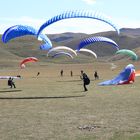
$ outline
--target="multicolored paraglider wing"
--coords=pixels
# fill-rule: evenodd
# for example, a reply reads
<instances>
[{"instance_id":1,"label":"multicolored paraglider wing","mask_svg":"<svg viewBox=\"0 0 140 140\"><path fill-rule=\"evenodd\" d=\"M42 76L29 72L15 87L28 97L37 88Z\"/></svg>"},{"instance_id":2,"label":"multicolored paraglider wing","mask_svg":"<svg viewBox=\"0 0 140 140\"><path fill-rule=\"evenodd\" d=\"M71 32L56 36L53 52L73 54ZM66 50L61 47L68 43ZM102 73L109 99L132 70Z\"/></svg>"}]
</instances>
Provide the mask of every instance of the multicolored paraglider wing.
<instances>
[{"instance_id":1,"label":"multicolored paraglider wing","mask_svg":"<svg viewBox=\"0 0 140 140\"><path fill-rule=\"evenodd\" d=\"M70 53L66 52L60 52L56 53L50 56L53 58L64 55L69 57L73 59L73 57Z\"/></svg>"},{"instance_id":2,"label":"multicolored paraglider wing","mask_svg":"<svg viewBox=\"0 0 140 140\"><path fill-rule=\"evenodd\" d=\"M129 84L135 81L135 69L133 65L132 64L128 64L130 65L127 65L124 69L118 76L111 80L109 80L99 83L100 86L112 85L116 85Z\"/></svg>"},{"instance_id":3,"label":"multicolored paraglider wing","mask_svg":"<svg viewBox=\"0 0 140 140\"><path fill-rule=\"evenodd\" d=\"M130 56L132 59L133 60L138 60L138 57L135 52L134 52L130 50L124 49L120 49L122 50L119 50L115 53L118 54L122 54Z\"/></svg>"},{"instance_id":4,"label":"multicolored paraglider wing","mask_svg":"<svg viewBox=\"0 0 140 140\"><path fill-rule=\"evenodd\" d=\"M104 42L108 43L112 45L118 50L119 50L119 45L118 47L117 43L110 39L106 37L96 36L97 37L93 37L87 38L81 41L77 49L78 50L79 50L84 47L90 44L98 42Z\"/></svg>"},{"instance_id":5,"label":"multicolored paraglider wing","mask_svg":"<svg viewBox=\"0 0 140 140\"><path fill-rule=\"evenodd\" d=\"M76 51L68 47L64 46L59 46L55 47L49 50L47 54L49 57L49 54L55 51L59 50L63 50L68 51L72 53L77 56L77 55Z\"/></svg>"},{"instance_id":6,"label":"multicolored paraglider wing","mask_svg":"<svg viewBox=\"0 0 140 140\"><path fill-rule=\"evenodd\" d=\"M117 26L111 21L109 17L105 16L105 15L98 12L91 11L81 10L78 10L74 11L68 11L63 13L56 16L55 16L44 23L40 28L37 35L39 36L39 35L42 31L42 30L51 24L64 19L73 18L87 18L96 19L104 22L112 26L118 33L119 35L119 30Z\"/></svg>"},{"instance_id":7,"label":"multicolored paraglider wing","mask_svg":"<svg viewBox=\"0 0 140 140\"><path fill-rule=\"evenodd\" d=\"M25 63L32 62L37 62L39 60L37 58L33 57L28 57L26 58L20 63L20 67L23 68L25 68Z\"/></svg>"}]
</instances>

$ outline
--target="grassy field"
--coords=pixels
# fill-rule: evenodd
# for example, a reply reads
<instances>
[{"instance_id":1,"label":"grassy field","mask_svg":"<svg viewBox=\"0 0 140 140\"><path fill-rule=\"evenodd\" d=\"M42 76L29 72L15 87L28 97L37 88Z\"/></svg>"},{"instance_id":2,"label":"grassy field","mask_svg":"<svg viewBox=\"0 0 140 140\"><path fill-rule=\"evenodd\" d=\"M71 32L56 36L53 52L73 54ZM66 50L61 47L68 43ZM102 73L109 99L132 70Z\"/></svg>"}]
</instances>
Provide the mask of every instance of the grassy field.
<instances>
[{"instance_id":1,"label":"grassy field","mask_svg":"<svg viewBox=\"0 0 140 140\"><path fill-rule=\"evenodd\" d=\"M7 80L1 80L0 83L0 140L71 140L140 140L140 77L136 77L135 83L129 85L111 86L98 86L97 84L108 79L111 79L117 75L126 65L126 63L118 64L116 69L113 72L110 68L110 64L100 63L93 64L47 64L43 63L39 66L35 65L30 65L21 70L15 67L11 68L4 68L0 70L0 75L11 75L15 76L19 74L22 76L22 80L15 80L17 88L15 89L10 89L7 85ZM83 86L79 76L82 69L89 75L91 82L88 88L88 92L83 92ZM93 74L94 70L98 70L101 79L94 81ZM64 69L64 76L60 78L60 70ZM73 71L74 76L70 78L70 70ZM37 77L36 77L38 70L41 74ZM136 68L140 68L140 64L138 63Z\"/></svg>"}]
</instances>

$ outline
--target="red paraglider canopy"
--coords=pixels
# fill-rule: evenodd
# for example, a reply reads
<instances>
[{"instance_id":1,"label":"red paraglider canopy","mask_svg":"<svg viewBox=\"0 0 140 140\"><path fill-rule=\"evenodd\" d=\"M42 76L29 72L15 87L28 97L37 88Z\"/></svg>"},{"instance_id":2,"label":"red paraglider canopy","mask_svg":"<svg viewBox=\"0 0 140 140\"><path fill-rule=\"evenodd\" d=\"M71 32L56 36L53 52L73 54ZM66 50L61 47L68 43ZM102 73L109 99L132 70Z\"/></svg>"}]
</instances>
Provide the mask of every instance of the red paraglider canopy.
<instances>
[{"instance_id":1,"label":"red paraglider canopy","mask_svg":"<svg viewBox=\"0 0 140 140\"><path fill-rule=\"evenodd\" d=\"M37 58L33 57L29 57L25 58L20 64L20 67L23 68L25 67L25 63L30 62L37 62L39 60Z\"/></svg>"}]
</instances>

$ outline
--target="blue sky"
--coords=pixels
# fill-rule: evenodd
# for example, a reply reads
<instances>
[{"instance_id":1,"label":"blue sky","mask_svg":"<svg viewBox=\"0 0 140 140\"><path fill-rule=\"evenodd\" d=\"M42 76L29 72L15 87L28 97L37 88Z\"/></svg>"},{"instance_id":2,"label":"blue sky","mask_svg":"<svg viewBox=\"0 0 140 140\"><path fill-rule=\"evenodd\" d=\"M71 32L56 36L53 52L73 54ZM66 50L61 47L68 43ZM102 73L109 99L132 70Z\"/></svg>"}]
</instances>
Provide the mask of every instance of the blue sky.
<instances>
[{"instance_id":1,"label":"blue sky","mask_svg":"<svg viewBox=\"0 0 140 140\"><path fill-rule=\"evenodd\" d=\"M112 21L116 24L121 28L123 27L128 28L140 28L140 9L139 11L140 0L135 0L131 1L125 0L20 0L22 1L16 0L1 0L0 5L0 33L3 33L8 27L19 24L32 26L36 28L37 29L46 21L52 17L57 15L65 11L70 10L75 10L79 9L88 10L99 11L110 17ZM112 27L100 21L88 19L82 19L73 19L63 20L55 23L47 27L43 32L47 34L48 33L74 32L94 33L103 31L114 30Z\"/></svg>"}]
</instances>

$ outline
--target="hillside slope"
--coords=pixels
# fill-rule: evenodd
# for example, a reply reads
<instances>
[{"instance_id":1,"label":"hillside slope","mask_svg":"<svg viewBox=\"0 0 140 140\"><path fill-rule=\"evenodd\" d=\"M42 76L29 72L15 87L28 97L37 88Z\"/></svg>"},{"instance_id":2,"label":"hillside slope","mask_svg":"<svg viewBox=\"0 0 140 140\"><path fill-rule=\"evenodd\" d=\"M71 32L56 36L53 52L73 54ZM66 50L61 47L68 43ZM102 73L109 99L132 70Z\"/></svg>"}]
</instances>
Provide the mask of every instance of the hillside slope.
<instances>
[{"instance_id":1,"label":"hillside slope","mask_svg":"<svg viewBox=\"0 0 140 140\"><path fill-rule=\"evenodd\" d=\"M52 41L53 47L61 45L67 46L72 48L75 49L77 48L80 41L88 37L97 36L102 36L107 37L115 41L120 47L120 49L128 49L132 50L136 52L136 54L140 55L140 29L126 29L124 28L119 31L121 31L120 35L117 35L117 33L113 31L103 32L98 33L94 34L74 33L69 33L71 32L59 34L49 34L47 35L50 39ZM41 62L42 61L51 61L46 57L46 51L41 51L39 48L40 45L44 43L42 42L37 40L35 37L31 36L23 36L25 37L16 38L12 40L5 44L1 41L0 42L0 58L2 61L5 56L7 60L8 59L13 60L21 59L32 56L39 58ZM87 48L93 50L98 56L98 58L107 57L111 58L112 57L113 57L116 51L116 49L111 45L107 43L103 43L97 42L99 43L94 43L90 45L87 46Z\"/></svg>"}]
</instances>

